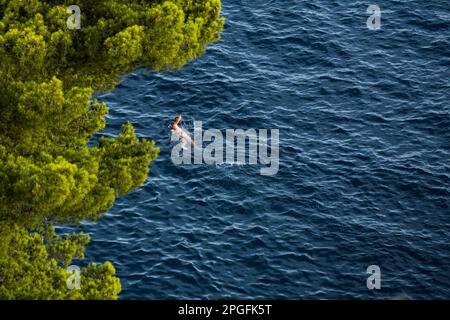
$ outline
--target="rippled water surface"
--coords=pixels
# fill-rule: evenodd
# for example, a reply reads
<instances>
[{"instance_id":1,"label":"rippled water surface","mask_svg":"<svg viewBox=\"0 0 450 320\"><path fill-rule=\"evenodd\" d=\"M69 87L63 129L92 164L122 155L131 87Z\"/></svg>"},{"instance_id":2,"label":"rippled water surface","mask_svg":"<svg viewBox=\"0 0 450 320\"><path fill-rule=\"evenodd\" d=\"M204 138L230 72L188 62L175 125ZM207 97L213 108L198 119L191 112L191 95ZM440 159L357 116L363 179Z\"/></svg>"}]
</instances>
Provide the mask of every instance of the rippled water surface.
<instances>
[{"instance_id":1,"label":"rippled water surface","mask_svg":"<svg viewBox=\"0 0 450 320\"><path fill-rule=\"evenodd\" d=\"M144 186L118 201L108 214L96 223L85 223L81 228L93 237L87 251L88 261L112 261L122 282L121 299L275 298L306 299L379 298L388 299L403 293L412 298L450 298L450 113L450 7L447 1L374 1L382 10L381 31L367 30L367 2L318 0L310 1L252 1L224 0L223 13L227 20L221 41L208 49L205 55L177 72L156 74L137 71L126 77L113 92L99 97L110 106L107 129L100 134L117 135L124 121L131 120L139 136L155 139L161 151ZM180 113L185 116L187 130L195 119L203 122L203 128L276 128L280 129L280 170L274 177L260 176L258 166L175 166L170 160L171 144L167 127L174 115ZM382 291L369 291L366 286L368 265L380 265L382 274Z\"/></svg>"}]
</instances>

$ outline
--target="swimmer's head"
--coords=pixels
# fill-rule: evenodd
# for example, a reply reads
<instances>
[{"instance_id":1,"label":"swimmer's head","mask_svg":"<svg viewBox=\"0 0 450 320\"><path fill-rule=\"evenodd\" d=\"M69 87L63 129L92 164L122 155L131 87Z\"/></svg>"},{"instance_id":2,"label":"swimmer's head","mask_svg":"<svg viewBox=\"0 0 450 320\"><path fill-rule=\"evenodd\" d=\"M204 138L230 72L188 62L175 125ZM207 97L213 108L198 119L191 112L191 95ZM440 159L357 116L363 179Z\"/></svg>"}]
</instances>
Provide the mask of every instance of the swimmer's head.
<instances>
[{"instance_id":1,"label":"swimmer's head","mask_svg":"<svg viewBox=\"0 0 450 320\"><path fill-rule=\"evenodd\" d=\"M177 115L179 116L176 116L174 120L170 126L171 130L172 129L180 123L182 119L181 115Z\"/></svg>"}]
</instances>

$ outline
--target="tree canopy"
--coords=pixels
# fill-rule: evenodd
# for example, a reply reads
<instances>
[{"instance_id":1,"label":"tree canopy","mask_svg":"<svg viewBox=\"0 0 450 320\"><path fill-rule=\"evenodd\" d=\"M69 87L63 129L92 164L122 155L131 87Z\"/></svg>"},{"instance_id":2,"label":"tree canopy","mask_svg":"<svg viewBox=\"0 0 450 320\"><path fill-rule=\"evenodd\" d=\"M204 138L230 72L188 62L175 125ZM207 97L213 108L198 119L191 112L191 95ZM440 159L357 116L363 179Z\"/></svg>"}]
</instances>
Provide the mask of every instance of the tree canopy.
<instances>
[{"instance_id":1,"label":"tree canopy","mask_svg":"<svg viewBox=\"0 0 450 320\"><path fill-rule=\"evenodd\" d=\"M124 74L139 67L156 71L176 69L204 53L206 46L219 39L223 25L220 0L76 0L76 4L81 10L81 29L68 29L67 21L71 14L67 8L73 1L0 0L0 298L62 299L115 299L120 290L120 284L110 263L98 266L90 265L82 270L83 285L81 290L67 290L65 280L70 275L65 268L74 259L81 259L89 237L74 234L63 239L54 235L51 224L78 223L86 219L96 220L111 207L118 196L123 196L143 183L148 175L150 162L157 157L159 150L153 141L137 138L131 123L124 123L121 134L114 138L100 138L97 144L88 144L94 135L106 126L107 105L93 98L93 93L112 89Z\"/></svg>"}]
</instances>

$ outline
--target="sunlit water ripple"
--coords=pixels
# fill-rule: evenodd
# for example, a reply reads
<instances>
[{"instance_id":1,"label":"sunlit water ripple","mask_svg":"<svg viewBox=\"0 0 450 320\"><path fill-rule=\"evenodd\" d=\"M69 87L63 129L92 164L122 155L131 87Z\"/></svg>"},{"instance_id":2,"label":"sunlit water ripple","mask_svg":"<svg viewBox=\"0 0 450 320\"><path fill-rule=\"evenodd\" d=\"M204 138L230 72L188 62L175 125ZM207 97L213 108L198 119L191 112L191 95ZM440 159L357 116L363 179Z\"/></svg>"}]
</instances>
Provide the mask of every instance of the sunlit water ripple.
<instances>
[{"instance_id":1,"label":"sunlit water ripple","mask_svg":"<svg viewBox=\"0 0 450 320\"><path fill-rule=\"evenodd\" d=\"M414 298L450 298L450 188L450 109L450 7L446 1L375 1L382 9L382 28L377 33L366 29L367 3L359 1L252 1L224 0L223 13L227 20L222 40L210 48L204 56L177 72L156 74L137 71L126 77L113 92L99 97L110 106L107 129L100 134L117 135L124 121L131 120L139 136L155 139L162 151L145 185L122 199L97 223L84 223L81 228L93 237L87 251L88 261L112 261L122 282L121 299L275 298L306 299L379 298L388 299L402 293ZM167 127L174 115L182 113L189 121L202 120L204 128L280 128L280 171L275 177L260 176L258 166L175 166L170 160L171 144ZM373 264L381 266L382 290L368 291L366 268Z\"/></svg>"}]
</instances>

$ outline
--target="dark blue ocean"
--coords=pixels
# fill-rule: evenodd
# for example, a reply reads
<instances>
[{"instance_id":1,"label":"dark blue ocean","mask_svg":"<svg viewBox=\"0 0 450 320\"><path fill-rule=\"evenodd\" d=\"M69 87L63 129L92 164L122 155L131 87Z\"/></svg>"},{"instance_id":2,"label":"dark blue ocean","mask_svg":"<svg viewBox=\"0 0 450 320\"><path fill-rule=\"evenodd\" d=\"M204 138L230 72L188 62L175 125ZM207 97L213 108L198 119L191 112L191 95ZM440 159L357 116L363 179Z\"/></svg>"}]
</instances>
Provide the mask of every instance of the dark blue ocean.
<instances>
[{"instance_id":1,"label":"dark blue ocean","mask_svg":"<svg viewBox=\"0 0 450 320\"><path fill-rule=\"evenodd\" d=\"M391 299L400 295L416 299L450 299L450 3L440 0L416 1L394 1L376 0L372 2L324 0L294 1L257 1L223 0L226 25L221 41L209 48L204 56L176 72L148 73L139 70L125 77L114 91L98 97L110 107L106 129L100 135L116 136L127 119L133 123L139 136L155 140L161 151L144 186L117 201L113 208L96 223L83 223L80 229L90 234L93 239L87 250L87 261L112 261L122 282L121 299L348 299ZM172 146L168 126L176 114L183 114L185 129L191 130L193 120L202 121L204 129L280 129L280 169L276 176L260 176L260 166L210 165L175 166L170 159ZM366 25L368 4L377 4L381 9L381 30L372 32ZM381 270L381 289L372 291L366 287L366 268L377 264Z\"/></svg>"}]
</instances>

